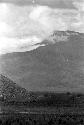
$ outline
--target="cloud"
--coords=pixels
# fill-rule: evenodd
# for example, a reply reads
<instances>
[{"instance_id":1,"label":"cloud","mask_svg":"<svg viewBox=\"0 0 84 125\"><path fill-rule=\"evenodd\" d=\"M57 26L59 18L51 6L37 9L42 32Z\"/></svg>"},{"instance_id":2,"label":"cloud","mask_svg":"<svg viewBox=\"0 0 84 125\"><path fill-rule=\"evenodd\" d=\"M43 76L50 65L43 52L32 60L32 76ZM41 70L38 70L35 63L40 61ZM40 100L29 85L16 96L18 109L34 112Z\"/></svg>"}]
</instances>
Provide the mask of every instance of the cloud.
<instances>
[{"instance_id":1,"label":"cloud","mask_svg":"<svg viewBox=\"0 0 84 125\"><path fill-rule=\"evenodd\" d=\"M25 39L12 38L4 37L0 38L0 41L3 43L0 43L0 55L3 54L15 52L23 52L32 50L37 48L38 46L39 48L38 42L39 44L41 40L35 36L31 37L29 37ZM42 44L41 46L43 46Z\"/></svg>"},{"instance_id":2,"label":"cloud","mask_svg":"<svg viewBox=\"0 0 84 125\"><path fill-rule=\"evenodd\" d=\"M84 0L73 0L73 5L80 11L84 11Z\"/></svg>"},{"instance_id":3,"label":"cloud","mask_svg":"<svg viewBox=\"0 0 84 125\"><path fill-rule=\"evenodd\" d=\"M73 0L72 2L74 6L78 12L78 14L76 18L77 18L78 22L75 22L74 25L72 24L73 29L79 31L79 32L83 32L84 34L84 0Z\"/></svg>"},{"instance_id":4,"label":"cloud","mask_svg":"<svg viewBox=\"0 0 84 125\"><path fill-rule=\"evenodd\" d=\"M19 6L11 4L7 4L4 3L0 4L0 10L2 10L2 13L0 13L0 29L1 27L0 34L0 54L11 52L18 52L25 51L29 51L32 49L33 49L37 48L43 40L47 38L54 30L64 30L62 31L68 30L72 30L82 32L84 32L84 16L82 12L79 12L79 10L71 9L58 9L54 8L54 9L47 6L35 5L37 6ZM39 43L39 44L37 47L37 43ZM83 16L80 15L82 14Z\"/></svg>"},{"instance_id":5,"label":"cloud","mask_svg":"<svg viewBox=\"0 0 84 125\"><path fill-rule=\"evenodd\" d=\"M72 1L73 0L36 0L36 4L44 5L52 7L53 8L57 8L55 7L60 8L73 8ZM32 4L32 0L0 0L0 2L12 3L17 4L20 6L28 5Z\"/></svg>"},{"instance_id":6,"label":"cloud","mask_svg":"<svg viewBox=\"0 0 84 125\"><path fill-rule=\"evenodd\" d=\"M38 6L40 7L35 7L29 15L29 18L34 21L37 22L38 22L38 25L39 23L42 30L43 31L45 32L43 33L49 33L50 34L54 29L59 30L66 30L67 28L66 24L62 18L60 17L58 13L59 13L59 10L56 10L56 11L46 6Z\"/></svg>"},{"instance_id":7,"label":"cloud","mask_svg":"<svg viewBox=\"0 0 84 125\"><path fill-rule=\"evenodd\" d=\"M58 30L58 29L61 30L66 30L67 28L66 22L60 17L61 15L60 10L57 9L57 10L52 9L46 6L39 6L31 7L33 6L23 7L25 8L21 7L16 7L14 6L11 8L14 9L12 13L12 10L10 11L11 13L9 15L7 21L8 19L7 24L11 25L11 26L13 29L13 33L10 35L15 36L13 35L18 36L23 36L23 34L28 36L28 35L32 35L34 34L41 37L41 36L44 37L49 34L55 29Z\"/></svg>"}]
</instances>

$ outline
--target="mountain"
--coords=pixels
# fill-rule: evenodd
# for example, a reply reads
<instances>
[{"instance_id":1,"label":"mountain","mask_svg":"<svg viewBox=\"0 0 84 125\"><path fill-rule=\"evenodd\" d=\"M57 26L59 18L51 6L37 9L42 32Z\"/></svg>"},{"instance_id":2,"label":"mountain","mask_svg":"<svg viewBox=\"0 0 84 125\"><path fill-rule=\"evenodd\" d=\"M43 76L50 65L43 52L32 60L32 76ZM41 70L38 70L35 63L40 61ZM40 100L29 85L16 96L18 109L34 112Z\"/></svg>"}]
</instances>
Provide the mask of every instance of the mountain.
<instances>
[{"instance_id":1,"label":"mountain","mask_svg":"<svg viewBox=\"0 0 84 125\"><path fill-rule=\"evenodd\" d=\"M68 31L54 31L52 35L50 36L67 36L69 37L74 36L80 36L82 33L72 31L66 30Z\"/></svg>"},{"instance_id":2,"label":"mountain","mask_svg":"<svg viewBox=\"0 0 84 125\"><path fill-rule=\"evenodd\" d=\"M51 44L51 42L55 43L61 41L65 41L66 42L72 37L77 37L75 38L82 36L82 33L71 31L55 31L47 38L48 42L49 40Z\"/></svg>"},{"instance_id":3,"label":"mountain","mask_svg":"<svg viewBox=\"0 0 84 125\"><path fill-rule=\"evenodd\" d=\"M0 56L0 72L14 81L20 85L18 86L20 86L27 89L29 91L52 91L59 92L68 91L72 91L83 92L84 90L84 34L71 31L55 31L51 36L42 42L42 44L45 44L45 46L42 46L34 50L26 52L23 52L19 53L19 52L7 54ZM53 43L51 39L50 40L51 37L54 38Z\"/></svg>"}]
</instances>

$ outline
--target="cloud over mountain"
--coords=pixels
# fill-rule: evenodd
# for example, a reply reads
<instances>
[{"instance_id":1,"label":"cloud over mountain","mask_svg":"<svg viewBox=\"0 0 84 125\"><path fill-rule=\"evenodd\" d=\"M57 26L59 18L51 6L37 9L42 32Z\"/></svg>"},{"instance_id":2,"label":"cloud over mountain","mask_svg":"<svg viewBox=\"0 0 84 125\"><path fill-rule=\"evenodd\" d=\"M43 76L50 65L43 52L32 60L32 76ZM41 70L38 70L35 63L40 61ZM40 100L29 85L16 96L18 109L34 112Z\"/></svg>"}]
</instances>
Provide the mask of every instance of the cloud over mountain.
<instances>
[{"instance_id":1,"label":"cloud over mountain","mask_svg":"<svg viewBox=\"0 0 84 125\"><path fill-rule=\"evenodd\" d=\"M73 5L80 11L84 11L84 0L73 0Z\"/></svg>"},{"instance_id":2,"label":"cloud over mountain","mask_svg":"<svg viewBox=\"0 0 84 125\"><path fill-rule=\"evenodd\" d=\"M57 30L63 31L68 30L72 30L80 32L84 32L84 13L78 10L74 9L70 9L50 8L52 7L38 5L34 6L20 6L11 4L1 3L0 6L0 10L2 10L2 12L0 15L0 29L1 27L0 34L0 54L11 52L17 52L26 51L37 48L38 46L35 44L43 42L41 41L45 39L54 31ZM77 2L73 2L73 5L77 6ZM81 5L81 2L80 3Z\"/></svg>"}]
</instances>

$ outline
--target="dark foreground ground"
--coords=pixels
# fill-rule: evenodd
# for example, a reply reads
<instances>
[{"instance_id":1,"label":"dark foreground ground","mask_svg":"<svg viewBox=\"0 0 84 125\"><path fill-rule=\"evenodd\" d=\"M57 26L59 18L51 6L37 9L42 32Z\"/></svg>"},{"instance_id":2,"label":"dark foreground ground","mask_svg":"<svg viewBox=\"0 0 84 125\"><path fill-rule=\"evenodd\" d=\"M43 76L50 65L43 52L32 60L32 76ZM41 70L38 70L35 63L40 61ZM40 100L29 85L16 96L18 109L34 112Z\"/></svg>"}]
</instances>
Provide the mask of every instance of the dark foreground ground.
<instances>
[{"instance_id":1,"label":"dark foreground ground","mask_svg":"<svg viewBox=\"0 0 84 125\"><path fill-rule=\"evenodd\" d=\"M41 108L36 109L38 108L34 109L29 109L31 110L27 109L26 111L17 112L19 111L15 112L4 112L2 113L1 111L0 118L0 125L84 125L84 109L74 108L68 108L70 107L57 109L53 108L50 108L50 109L46 107L47 108L43 108L39 107Z\"/></svg>"},{"instance_id":2,"label":"dark foreground ground","mask_svg":"<svg viewBox=\"0 0 84 125\"><path fill-rule=\"evenodd\" d=\"M84 94L66 93L62 94L64 93L31 93L30 96L31 97L30 100L26 100L22 101L18 99L19 100L13 100L9 99L1 98L0 105L0 125L84 125Z\"/></svg>"},{"instance_id":3,"label":"dark foreground ground","mask_svg":"<svg viewBox=\"0 0 84 125\"><path fill-rule=\"evenodd\" d=\"M84 125L84 115L80 115L76 114L72 115L67 114L59 115L61 114L56 115L58 114L3 114L3 116L1 116L0 121L0 125Z\"/></svg>"}]
</instances>

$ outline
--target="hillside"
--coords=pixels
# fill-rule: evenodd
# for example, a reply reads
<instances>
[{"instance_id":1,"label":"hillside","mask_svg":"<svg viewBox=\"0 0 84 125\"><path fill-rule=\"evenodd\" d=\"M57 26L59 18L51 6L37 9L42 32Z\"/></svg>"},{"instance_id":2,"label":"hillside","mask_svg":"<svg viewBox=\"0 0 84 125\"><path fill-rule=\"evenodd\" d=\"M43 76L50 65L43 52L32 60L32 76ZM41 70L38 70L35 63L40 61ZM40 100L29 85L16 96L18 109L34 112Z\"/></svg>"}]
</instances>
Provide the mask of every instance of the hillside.
<instances>
[{"instance_id":1,"label":"hillside","mask_svg":"<svg viewBox=\"0 0 84 125\"><path fill-rule=\"evenodd\" d=\"M28 91L26 89L22 88L15 83L13 81L1 74L0 75L0 98L3 102L4 100L7 101L25 101L26 98L28 101L29 97L30 99Z\"/></svg>"}]
</instances>

